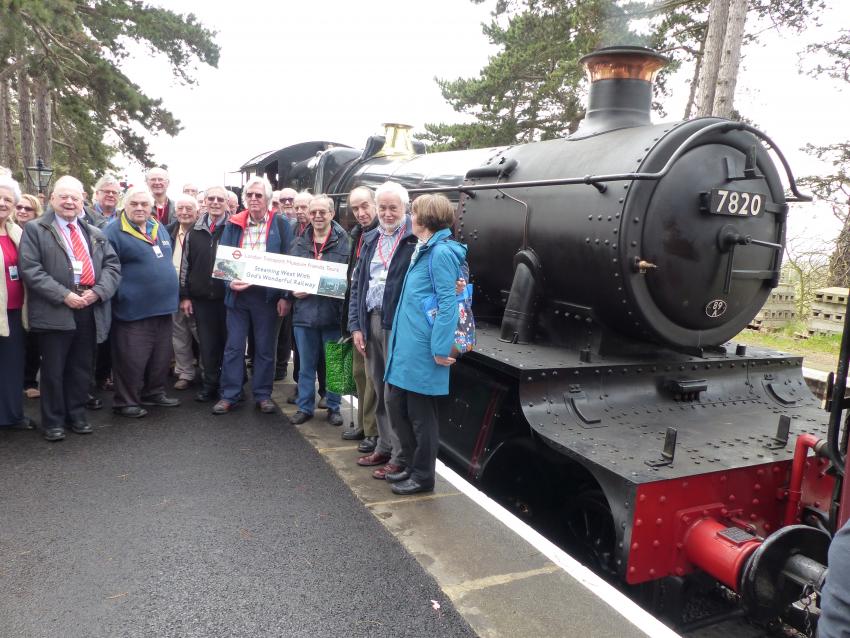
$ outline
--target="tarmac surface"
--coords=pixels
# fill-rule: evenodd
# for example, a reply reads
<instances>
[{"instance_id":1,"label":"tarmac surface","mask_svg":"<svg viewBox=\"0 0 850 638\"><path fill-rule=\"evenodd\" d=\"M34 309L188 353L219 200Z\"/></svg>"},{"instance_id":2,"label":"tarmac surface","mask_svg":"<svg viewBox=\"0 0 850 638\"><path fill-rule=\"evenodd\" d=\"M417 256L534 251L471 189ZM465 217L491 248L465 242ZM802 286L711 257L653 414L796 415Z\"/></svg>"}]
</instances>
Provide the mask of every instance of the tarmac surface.
<instances>
[{"instance_id":1,"label":"tarmac surface","mask_svg":"<svg viewBox=\"0 0 850 638\"><path fill-rule=\"evenodd\" d=\"M88 414L96 432L81 436L69 432L65 441L49 444L37 433L0 431L0 636L11 638L129 636L285 636L289 637L428 636L466 637L476 635L432 577L360 501L304 437L278 415L261 415L249 402L225 417L212 417L208 404L196 404L190 392L175 393L184 403L178 408L151 408L148 417L137 420L113 416L105 395L106 409ZM37 418L38 401L27 401L28 414Z\"/></svg>"}]
</instances>

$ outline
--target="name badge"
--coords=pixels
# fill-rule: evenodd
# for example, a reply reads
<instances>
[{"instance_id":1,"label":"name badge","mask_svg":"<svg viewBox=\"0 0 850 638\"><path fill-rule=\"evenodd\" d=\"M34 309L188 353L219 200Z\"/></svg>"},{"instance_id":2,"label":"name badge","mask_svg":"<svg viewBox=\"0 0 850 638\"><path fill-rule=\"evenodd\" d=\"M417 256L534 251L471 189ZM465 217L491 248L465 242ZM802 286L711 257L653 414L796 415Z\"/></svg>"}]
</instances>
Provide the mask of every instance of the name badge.
<instances>
[{"instance_id":1,"label":"name badge","mask_svg":"<svg viewBox=\"0 0 850 638\"><path fill-rule=\"evenodd\" d=\"M157 258L161 258L164 256L163 255L162 251L158 245L153 245L152 248L154 253Z\"/></svg>"},{"instance_id":2,"label":"name badge","mask_svg":"<svg viewBox=\"0 0 850 638\"><path fill-rule=\"evenodd\" d=\"M19 279L18 267L15 265L10 265L8 268L9 276L11 281L18 281Z\"/></svg>"},{"instance_id":3,"label":"name badge","mask_svg":"<svg viewBox=\"0 0 850 638\"><path fill-rule=\"evenodd\" d=\"M83 262L80 260L71 260L72 270L73 270L73 274L78 276L82 275L83 269Z\"/></svg>"}]
</instances>

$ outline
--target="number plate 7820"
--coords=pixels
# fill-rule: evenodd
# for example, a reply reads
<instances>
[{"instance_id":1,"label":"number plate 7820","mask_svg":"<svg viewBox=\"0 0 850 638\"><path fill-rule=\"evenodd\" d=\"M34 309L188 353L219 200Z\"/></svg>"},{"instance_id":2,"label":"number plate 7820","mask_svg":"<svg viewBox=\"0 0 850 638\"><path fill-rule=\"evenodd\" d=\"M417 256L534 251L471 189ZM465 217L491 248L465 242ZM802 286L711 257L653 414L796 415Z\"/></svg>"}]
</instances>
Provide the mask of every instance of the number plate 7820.
<instances>
[{"instance_id":1,"label":"number plate 7820","mask_svg":"<svg viewBox=\"0 0 850 638\"><path fill-rule=\"evenodd\" d=\"M765 196L762 194L743 191L737 191L721 189L714 189L711 191L710 208L710 212L714 214L737 216L740 217L757 216L763 211Z\"/></svg>"}]
</instances>

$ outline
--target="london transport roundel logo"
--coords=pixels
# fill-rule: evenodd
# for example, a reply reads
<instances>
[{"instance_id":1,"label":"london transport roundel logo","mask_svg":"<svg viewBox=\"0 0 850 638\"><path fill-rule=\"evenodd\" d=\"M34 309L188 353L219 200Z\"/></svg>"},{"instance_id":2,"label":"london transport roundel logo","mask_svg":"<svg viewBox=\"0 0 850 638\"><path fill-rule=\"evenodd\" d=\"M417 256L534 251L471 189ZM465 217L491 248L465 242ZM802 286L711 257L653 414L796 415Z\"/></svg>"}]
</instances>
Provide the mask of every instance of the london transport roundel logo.
<instances>
[{"instance_id":1,"label":"london transport roundel logo","mask_svg":"<svg viewBox=\"0 0 850 638\"><path fill-rule=\"evenodd\" d=\"M708 303L705 308L705 314L710 318L718 318L724 315L728 308L728 305L726 301L721 299L716 299L709 302Z\"/></svg>"},{"instance_id":2,"label":"london transport roundel logo","mask_svg":"<svg viewBox=\"0 0 850 638\"><path fill-rule=\"evenodd\" d=\"M243 256L242 255L241 251L237 249L232 252L232 258L235 259L239 259Z\"/></svg>"}]
</instances>

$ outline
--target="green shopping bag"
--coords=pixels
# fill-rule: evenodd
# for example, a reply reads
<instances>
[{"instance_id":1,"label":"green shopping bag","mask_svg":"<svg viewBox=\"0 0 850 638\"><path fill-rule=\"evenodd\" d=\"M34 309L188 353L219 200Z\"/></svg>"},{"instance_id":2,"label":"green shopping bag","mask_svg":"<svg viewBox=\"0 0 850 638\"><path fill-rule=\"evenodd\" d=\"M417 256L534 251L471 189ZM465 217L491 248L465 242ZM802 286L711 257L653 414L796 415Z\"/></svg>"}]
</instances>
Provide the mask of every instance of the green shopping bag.
<instances>
[{"instance_id":1,"label":"green shopping bag","mask_svg":"<svg viewBox=\"0 0 850 638\"><path fill-rule=\"evenodd\" d=\"M353 341L349 338L335 342L331 341L325 343L326 371L326 382L327 390L342 395L356 395L356 387L353 374Z\"/></svg>"}]
</instances>

